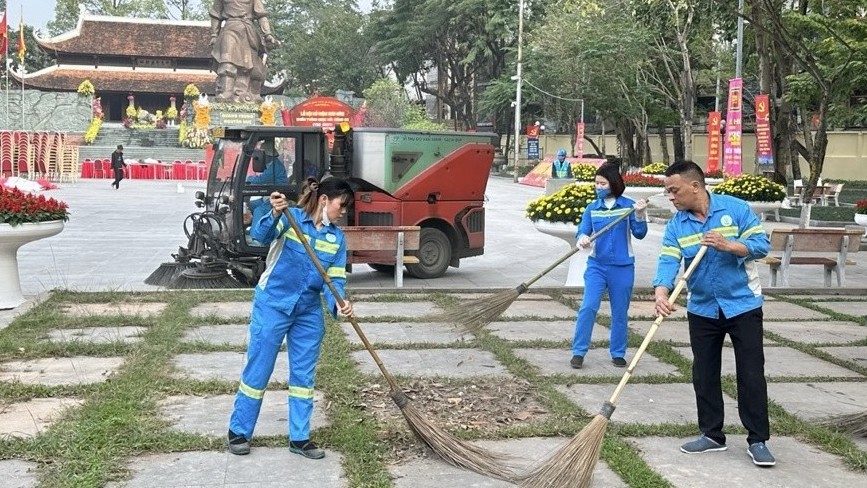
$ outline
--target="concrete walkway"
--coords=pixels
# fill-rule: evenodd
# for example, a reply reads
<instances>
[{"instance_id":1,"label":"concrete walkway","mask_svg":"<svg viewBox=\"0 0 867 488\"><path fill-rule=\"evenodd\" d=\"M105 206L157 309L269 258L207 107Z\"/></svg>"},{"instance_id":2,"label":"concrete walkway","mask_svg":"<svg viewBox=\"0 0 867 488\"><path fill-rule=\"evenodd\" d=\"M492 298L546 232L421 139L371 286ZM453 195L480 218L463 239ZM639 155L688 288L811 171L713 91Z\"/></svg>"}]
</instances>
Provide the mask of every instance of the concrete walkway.
<instances>
[{"instance_id":1,"label":"concrete walkway","mask_svg":"<svg viewBox=\"0 0 867 488\"><path fill-rule=\"evenodd\" d=\"M474 337L433 319L440 310L430 293L448 293L458 300L486 297L492 291L512 287L533 276L568 249L564 241L537 232L523 216L524 205L543 191L493 177L488 188L487 252L436 280L404 280L412 299L399 302L376 300L393 283L392 278L360 267L349 277L361 323L393 374L414 378L508 383L520 380L525 373L501 361L506 350L538 375L550 380L569 401L592 415L608 397L623 370L612 367L604 346L609 329L597 324L585 369L570 369L568 347L574 325L574 309L563 302L581 297L581 289L562 290L566 269L556 269L487 328L503 345L495 352L473 343ZM124 181L120 192L109 188L108 181L82 181L49 193L71 204L72 220L60 235L23 247L19 259L25 292L34 299L54 288L82 290L159 290L141 281L183 243L182 220L192 210L194 185L185 184L184 194L171 182ZM861 264L850 269L845 290L819 290L809 297L813 309L782 299L801 290L781 290L780 297L766 302L766 356L770 398L788 413L807 423L840 413L859 413L867 404L867 345L867 328L857 322L867 315L867 276ZM716 487L723 478L733 486L765 485L770 487L859 486L867 484L867 475L847 469L842 458L796 437L774 436L769 444L780 460L774 469L756 469L744 452L743 435L732 434L727 452L688 457L677 450L686 439L651 435L623 438L649 468L675 487ZM349 486L339 449L328 449L329 462L308 461L281 447L255 447L251 456L237 457L222 451L156 452L128 459L129 478L107 485L114 487L278 487L296 481L325 488ZM612 419L613 423L646 428L661 424L695 428L695 408L691 385L685 381L677 362L691 359L683 312L667 320L656 339L675 355L669 358L645 354ZM199 304L187 312L184 353L173 356L175 378L234 384L245 359L237 349L244 344L249 302ZM78 385L105 381L122 368L125 357L75 357L0 362L0 381L38 385ZM67 304L60 310L72 325L50 332L45 341L140 344L147 328L125 326L75 327L76 317L158 317L166 308L160 303ZM163 418L178 432L221 438L232 403L232 395L172 395L159 403ZM431 456L387 466L394 487L505 487L511 485L452 467ZM0 399L0 437L33 437L44 431L62 412L79 407L81 398L35 398L25 403ZM543 458L569 438L525 438L482 441L486 448L526 457L525 465ZM266 397L256 435L279 436L286 431L285 391L273 388ZM663 226L653 223L648 238L636 244L636 286L650 286ZM2 486L36 488L41 466L21 459L0 460ZM652 322L652 303L636 299L630 309L630 329L639 340ZM597 467L594 487L634 487L603 461ZM822 286L821 267L792 273L791 281L809 289ZM378 371L366 351L354 351L351 356L360 371L376 379ZM329 425L326 391L318 392L314 429ZM738 426L736 401L726 395L727 425ZM279 359L273 380L280 384L287 373L285 359ZM0 313L0 329L27 307ZM735 359L728 348L723 361L724 373L731 374ZM528 427L545 415L528 408ZM347 323L342 332L351 343L359 342ZM861 450L867 451L867 439L852 439ZM844 298L823 292L847 292Z\"/></svg>"}]
</instances>

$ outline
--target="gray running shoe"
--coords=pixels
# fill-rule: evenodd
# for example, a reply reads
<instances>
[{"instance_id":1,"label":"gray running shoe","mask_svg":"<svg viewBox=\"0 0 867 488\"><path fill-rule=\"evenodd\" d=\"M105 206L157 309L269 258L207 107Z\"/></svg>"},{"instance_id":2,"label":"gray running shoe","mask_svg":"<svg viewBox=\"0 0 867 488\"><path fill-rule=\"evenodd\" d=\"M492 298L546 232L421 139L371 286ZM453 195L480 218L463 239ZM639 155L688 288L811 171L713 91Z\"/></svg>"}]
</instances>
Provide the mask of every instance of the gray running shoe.
<instances>
[{"instance_id":1,"label":"gray running shoe","mask_svg":"<svg viewBox=\"0 0 867 488\"><path fill-rule=\"evenodd\" d=\"M695 454L707 452L724 451L728 448L724 444L720 444L707 436L703 435L695 440L686 443L681 446L680 450L685 453L690 454Z\"/></svg>"},{"instance_id":2,"label":"gray running shoe","mask_svg":"<svg viewBox=\"0 0 867 488\"><path fill-rule=\"evenodd\" d=\"M764 442L757 442L750 445L747 451L752 460L755 465L769 467L775 465L775 459L774 457L767 447Z\"/></svg>"}]
</instances>

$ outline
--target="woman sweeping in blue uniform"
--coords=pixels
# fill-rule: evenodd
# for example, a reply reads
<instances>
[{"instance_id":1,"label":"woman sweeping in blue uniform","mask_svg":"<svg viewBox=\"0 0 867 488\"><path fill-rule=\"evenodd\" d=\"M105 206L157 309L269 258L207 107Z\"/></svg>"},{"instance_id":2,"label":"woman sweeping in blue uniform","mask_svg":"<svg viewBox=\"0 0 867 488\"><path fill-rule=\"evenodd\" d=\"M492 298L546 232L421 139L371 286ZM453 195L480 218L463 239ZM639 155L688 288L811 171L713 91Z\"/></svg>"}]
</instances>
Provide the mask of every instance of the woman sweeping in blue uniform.
<instances>
[{"instance_id":1,"label":"woman sweeping in blue uniform","mask_svg":"<svg viewBox=\"0 0 867 488\"><path fill-rule=\"evenodd\" d=\"M573 346L573 355L569 364L574 368L581 369L590 344L592 332L597 313L600 307L603 294L607 288L611 306L610 343L609 350L614 366L626 367L625 355L627 344L627 318L634 280L634 255L631 244L631 235L640 240L644 238L648 230L646 219L646 203L643 199L637 202L622 196L625 186L617 166L604 164L597 169L595 180L597 199L586 207L578 229L577 244L582 247L587 247L591 244L590 235L615 219L636 208L633 214L593 241L593 249L589 255L584 277L585 282L583 299L577 315Z\"/></svg>"},{"instance_id":2,"label":"woman sweeping in blue uniform","mask_svg":"<svg viewBox=\"0 0 867 488\"><path fill-rule=\"evenodd\" d=\"M313 410L315 368L325 330L321 296L324 288L328 311L337 317L337 301L325 286L323 279L308 256L300 239L307 239L338 292L344 296L345 270L347 250L343 232L333 223L345 214L347 205L354 199L352 188L343 180L331 177L317 185L312 185L297 206L288 210L305 235L297 236L282 212L289 207L285 195L273 192L269 198L272 210L253 223L250 236L270 247L266 262L267 267L255 288L249 333L247 357L229 424L228 447L231 453L241 455L250 453L250 443L268 381L273 371L281 343L286 340L289 359L289 427L290 451L312 459L322 459L325 452L310 440L310 421ZM345 301L340 313L349 316L353 313L351 303Z\"/></svg>"}]
</instances>

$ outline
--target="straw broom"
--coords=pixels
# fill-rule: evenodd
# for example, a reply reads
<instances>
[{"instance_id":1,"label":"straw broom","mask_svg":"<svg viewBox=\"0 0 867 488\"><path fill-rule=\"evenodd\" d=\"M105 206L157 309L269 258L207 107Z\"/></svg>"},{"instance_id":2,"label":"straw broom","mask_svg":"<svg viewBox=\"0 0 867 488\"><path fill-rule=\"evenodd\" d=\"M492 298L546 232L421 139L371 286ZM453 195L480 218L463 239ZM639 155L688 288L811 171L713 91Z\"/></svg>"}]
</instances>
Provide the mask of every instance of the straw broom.
<instances>
[{"instance_id":1,"label":"straw broom","mask_svg":"<svg viewBox=\"0 0 867 488\"><path fill-rule=\"evenodd\" d=\"M582 249L580 246L576 246L553 263L546 269L529 280L520 284L516 288L495 294L493 297L487 297L471 301L465 304L461 304L460 307L447 312L443 316L443 321L455 324L469 332L475 332L497 319L501 314L507 310L518 297L529 289L531 285ZM625 214L617 218L589 237L591 243L600 236L631 215L636 210L632 208Z\"/></svg>"},{"instance_id":2,"label":"straw broom","mask_svg":"<svg viewBox=\"0 0 867 488\"><path fill-rule=\"evenodd\" d=\"M665 317L658 315L611 397L603 405L600 411L585 428L564 445L547 461L541 464L522 477L519 485L524 488L555 488L564 487L589 488L600 451L609 420L616 407L616 402L642 356ZM701 246L694 259L677 284L668 300L672 305L686 284L687 280L707 251L707 246Z\"/></svg>"},{"instance_id":3,"label":"straw broom","mask_svg":"<svg viewBox=\"0 0 867 488\"><path fill-rule=\"evenodd\" d=\"M489 477L514 483L516 475L511 467L504 465L507 458L460 439L431 423L412 403L385 366L362 330L354 316L348 318L358 336L385 378L390 388L390 395L404 416L410 428L418 438L443 459L454 466L470 470ZM341 308L345 303L308 243L302 231L287 209L283 213L304 247L308 255Z\"/></svg>"},{"instance_id":4,"label":"straw broom","mask_svg":"<svg viewBox=\"0 0 867 488\"><path fill-rule=\"evenodd\" d=\"M852 435L862 437L867 437L867 410L861 413L840 415L831 417L821 422L820 425L833 428Z\"/></svg>"}]
</instances>

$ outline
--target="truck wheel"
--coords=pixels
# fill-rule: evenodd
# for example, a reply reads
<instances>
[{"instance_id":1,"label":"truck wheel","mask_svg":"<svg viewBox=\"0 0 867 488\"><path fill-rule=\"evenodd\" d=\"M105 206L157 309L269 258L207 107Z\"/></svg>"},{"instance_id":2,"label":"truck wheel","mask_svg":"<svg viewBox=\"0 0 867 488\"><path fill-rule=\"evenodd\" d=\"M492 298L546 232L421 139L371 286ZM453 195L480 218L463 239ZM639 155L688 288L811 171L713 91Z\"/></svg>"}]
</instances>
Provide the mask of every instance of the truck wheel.
<instances>
[{"instance_id":1,"label":"truck wheel","mask_svg":"<svg viewBox=\"0 0 867 488\"><path fill-rule=\"evenodd\" d=\"M440 230L433 228L422 228L420 232L420 238L418 254L419 263L407 265L406 267L410 275L416 278L423 279L437 278L444 275L450 264L451 260L452 249L450 241L446 235Z\"/></svg>"},{"instance_id":2,"label":"truck wheel","mask_svg":"<svg viewBox=\"0 0 867 488\"><path fill-rule=\"evenodd\" d=\"M383 273L394 274L395 265L389 264L368 263L368 265L376 271Z\"/></svg>"}]
</instances>

